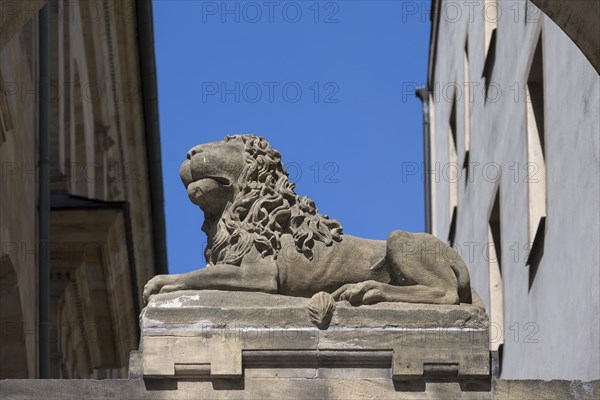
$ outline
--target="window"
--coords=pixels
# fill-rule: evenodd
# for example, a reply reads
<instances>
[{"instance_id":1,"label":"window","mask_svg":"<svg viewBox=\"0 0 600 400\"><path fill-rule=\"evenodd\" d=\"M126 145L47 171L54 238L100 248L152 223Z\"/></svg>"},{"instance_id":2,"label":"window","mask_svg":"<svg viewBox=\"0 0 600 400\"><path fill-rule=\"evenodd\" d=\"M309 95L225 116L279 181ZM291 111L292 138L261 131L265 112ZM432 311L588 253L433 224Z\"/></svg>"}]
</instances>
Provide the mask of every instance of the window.
<instances>
[{"instance_id":1,"label":"window","mask_svg":"<svg viewBox=\"0 0 600 400\"><path fill-rule=\"evenodd\" d=\"M449 229L448 240L449 245L452 247L454 246L456 235L456 228L457 212L457 208L456 206L452 208L451 216L451 220Z\"/></svg>"},{"instance_id":2,"label":"window","mask_svg":"<svg viewBox=\"0 0 600 400\"><path fill-rule=\"evenodd\" d=\"M503 341L504 321L503 316L503 292L502 269L501 225L500 189L498 187L490 214L488 228L488 257L489 277L490 307L490 351L499 351Z\"/></svg>"},{"instance_id":3,"label":"window","mask_svg":"<svg viewBox=\"0 0 600 400\"><path fill-rule=\"evenodd\" d=\"M496 43L497 39L496 29L494 29L491 34L489 49L485 61L482 77L484 79L485 95L485 100L487 103L488 97L489 89L491 82L495 61L496 51Z\"/></svg>"},{"instance_id":4,"label":"window","mask_svg":"<svg viewBox=\"0 0 600 400\"><path fill-rule=\"evenodd\" d=\"M528 234L530 246L530 252L527 262L529 269L529 286L530 290L543 254L546 225L546 177L545 144L544 88L542 35L541 33L534 51L529 74L525 91L525 104L527 123L527 177L529 224Z\"/></svg>"},{"instance_id":5,"label":"window","mask_svg":"<svg viewBox=\"0 0 600 400\"><path fill-rule=\"evenodd\" d=\"M470 81L469 61L468 50L468 38L465 44L463 58L464 89L463 93L464 95L464 150L463 167L465 179L465 186L469 180L469 168L468 168L470 149L470 112L471 104Z\"/></svg>"},{"instance_id":6,"label":"window","mask_svg":"<svg viewBox=\"0 0 600 400\"><path fill-rule=\"evenodd\" d=\"M446 167L447 174L445 174L448 182L449 198L449 215L451 219L449 230L449 241L453 246L454 238L454 234L456 227L456 221L455 221L458 203L458 182L460 175L460 170L458 166L456 124L456 93L453 98L449 119L448 140L449 155L447 169Z\"/></svg>"}]
</instances>

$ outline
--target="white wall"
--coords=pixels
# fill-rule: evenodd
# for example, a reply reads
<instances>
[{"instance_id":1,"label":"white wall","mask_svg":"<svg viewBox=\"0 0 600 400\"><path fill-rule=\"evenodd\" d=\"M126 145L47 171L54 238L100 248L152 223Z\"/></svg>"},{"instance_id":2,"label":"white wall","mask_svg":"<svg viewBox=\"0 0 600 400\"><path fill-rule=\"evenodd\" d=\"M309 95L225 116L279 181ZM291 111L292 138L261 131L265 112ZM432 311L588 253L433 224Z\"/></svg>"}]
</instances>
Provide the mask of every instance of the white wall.
<instances>
[{"instance_id":1,"label":"white wall","mask_svg":"<svg viewBox=\"0 0 600 400\"><path fill-rule=\"evenodd\" d=\"M459 18L448 4L458 5L456 1L442 3L434 70L434 86L438 91L433 110L433 162L437 162L433 203L433 232L443 240L447 240L450 221L448 202L450 185L443 172L448 160L448 124L455 82L461 95L463 86L463 51L468 34L470 80L474 97L470 114L470 162L480 164L471 168L470 177L474 181L466 183L464 173L458 183L458 212L456 241L470 270L473 285L483 298L489 311L489 264L487 258L488 222L497 187L500 191L502 251L502 273L504 300L504 350L502 377L508 379L574 379L591 380L600 378L600 294L600 212L600 77L575 45L553 22L524 1L504 0L498 2L501 12L498 22L496 57L491 81L501 89L501 94L490 89L492 100L484 101L482 72L485 60L483 7L463 6ZM527 125L524 89L539 33L543 41L547 186L547 215L544 254L532 287L529 291L529 271L526 265L528 235ZM464 98L457 96L457 134L458 161L461 166L464 158ZM502 177L496 180L495 174L501 169ZM489 9L488 17L494 18L493 9Z\"/></svg>"}]
</instances>

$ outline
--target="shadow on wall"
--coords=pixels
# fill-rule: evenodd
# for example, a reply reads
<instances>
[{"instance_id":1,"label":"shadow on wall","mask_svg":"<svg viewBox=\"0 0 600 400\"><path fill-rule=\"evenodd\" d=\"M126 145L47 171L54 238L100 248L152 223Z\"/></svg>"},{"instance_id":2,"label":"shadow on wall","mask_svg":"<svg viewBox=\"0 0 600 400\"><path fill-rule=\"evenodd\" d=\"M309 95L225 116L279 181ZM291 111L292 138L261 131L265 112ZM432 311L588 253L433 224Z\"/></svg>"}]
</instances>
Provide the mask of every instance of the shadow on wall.
<instances>
[{"instance_id":1,"label":"shadow on wall","mask_svg":"<svg viewBox=\"0 0 600 400\"><path fill-rule=\"evenodd\" d=\"M26 354L25 337L23 327L23 322L20 295L16 272L8 255L3 255L0 259L0 379L17 378L28 378L28 372Z\"/></svg>"}]
</instances>

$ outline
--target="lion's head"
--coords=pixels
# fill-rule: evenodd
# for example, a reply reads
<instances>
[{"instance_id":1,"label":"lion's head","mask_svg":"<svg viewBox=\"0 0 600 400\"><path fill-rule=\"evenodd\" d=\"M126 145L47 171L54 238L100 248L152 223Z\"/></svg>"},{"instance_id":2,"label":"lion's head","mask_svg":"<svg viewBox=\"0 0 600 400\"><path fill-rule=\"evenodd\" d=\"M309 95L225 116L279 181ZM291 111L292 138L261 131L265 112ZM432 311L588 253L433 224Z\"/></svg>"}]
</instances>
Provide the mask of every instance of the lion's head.
<instances>
[{"instance_id":1,"label":"lion's head","mask_svg":"<svg viewBox=\"0 0 600 400\"><path fill-rule=\"evenodd\" d=\"M300 197L294 191L294 184L288 181L288 175L283 166L280 153L271 147L266 139L253 135L231 135L220 141L196 146L189 151L180 171L190 199L207 213L216 213L220 215L215 234L205 252L206 259L209 264L225 263L239 266L243 257L254 248L264 257L271 255L276 258L281 246L281 235L287 233L293 236L296 250L307 258L312 260L315 242L319 241L329 246L335 241L342 241L342 228L339 222L318 213L314 202L306 197Z\"/></svg>"}]
</instances>

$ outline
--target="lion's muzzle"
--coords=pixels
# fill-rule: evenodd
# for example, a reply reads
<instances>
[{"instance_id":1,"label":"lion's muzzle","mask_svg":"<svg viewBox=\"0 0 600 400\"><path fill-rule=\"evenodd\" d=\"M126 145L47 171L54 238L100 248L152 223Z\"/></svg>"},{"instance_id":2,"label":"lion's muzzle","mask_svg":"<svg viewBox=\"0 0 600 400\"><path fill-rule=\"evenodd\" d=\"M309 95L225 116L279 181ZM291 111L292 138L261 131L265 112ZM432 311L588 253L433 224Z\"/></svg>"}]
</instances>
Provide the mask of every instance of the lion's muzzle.
<instances>
[{"instance_id":1,"label":"lion's muzzle","mask_svg":"<svg viewBox=\"0 0 600 400\"><path fill-rule=\"evenodd\" d=\"M191 172L191 163L189 159L183 162L180 167L180 176L184 185L187 189L189 185L193 182L193 180Z\"/></svg>"}]
</instances>

